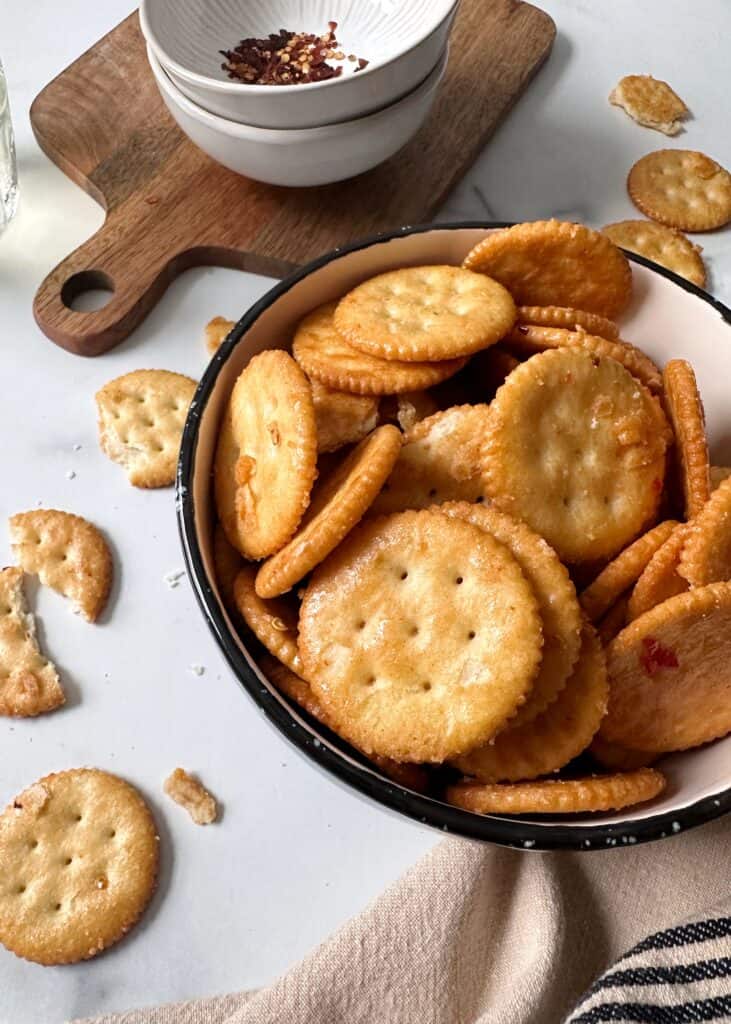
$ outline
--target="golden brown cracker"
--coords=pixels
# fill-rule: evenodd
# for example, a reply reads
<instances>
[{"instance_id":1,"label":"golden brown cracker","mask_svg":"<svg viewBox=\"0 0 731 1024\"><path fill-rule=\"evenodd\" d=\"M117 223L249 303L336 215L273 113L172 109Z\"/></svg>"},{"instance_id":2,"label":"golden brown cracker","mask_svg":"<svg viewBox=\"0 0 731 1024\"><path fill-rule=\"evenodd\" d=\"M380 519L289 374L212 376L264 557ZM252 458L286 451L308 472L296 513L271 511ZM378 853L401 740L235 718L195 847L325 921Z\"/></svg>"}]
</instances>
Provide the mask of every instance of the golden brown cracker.
<instances>
[{"instance_id":1,"label":"golden brown cracker","mask_svg":"<svg viewBox=\"0 0 731 1024\"><path fill-rule=\"evenodd\" d=\"M206 325L204 332L204 338L207 350L213 356L235 325L235 322L220 316L217 316L209 321Z\"/></svg>"},{"instance_id":2,"label":"golden brown cracker","mask_svg":"<svg viewBox=\"0 0 731 1024\"><path fill-rule=\"evenodd\" d=\"M163 790L173 801L186 810L195 824L206 825L215 822L218 814L217 802L210 792L205 788L198 778L178 766L164 781Z\"/></svg>"},{"instance_id":3,"label":"golden brown cracker","mask_svg":"<svg viewBox=\"0 0 731 1024\"><path fill-rule=\"evenodd\" d=\"M308 505L316 473L317 447L316 419L310 384L300 367L283 350L267 350L253 357L236 381L220 432L214 471L216 501L219 518L231 543L247 558L261 559L281 549L294 534Z\"/></svg>"},{"instance_id":4,"label":"golden brown cracker","mask_svg":"<svg viewBox=\"0 0 731 1024\"><path fill-rule=\"evenodd\" d=\"M614 243L624 249L641 255L689 280L700 287L704 287L706 283L706 272L704 263L701 257L702 248L692 242L677 230L652 221L634 220L627 220L605 226L602 230Z\"/></svg>"},{"instance_id":5,"label":"golden brown cracker","mask_svg":"<svg viewBox=\"0 0 731 1024\"><path fill-rule=\"evenodd\" d=\"M611 556L632 540L655 515L663 487L667 428L657 400L615 360L592 357L575 349L557 349L534 356L512 372L493 400L484 441L485 488L488 497L501 509L523 520L550 543L565 562L582 562Z\"/></svg>"},{"instance_id":6,"label":"golden brown cracker","mask_svg":"<svg viewBox=\"0 0 731 1024\"><path fill-rule=\"evenodd\" d=\"M550 220L522 224L490 233L469 252L462 265L468 269L486 274L503 284L510 292L518 305L533 306L556 305L585 310L613 319L623 312L629 303L632 290L632 273L627 257L605 236L582 225Z\"/></svg>"},{"instance_id":7,"label":"golden brown cracker","mask_svg":"<svg viewBox=\"0 0 731 1024\"><path fill-rule=\"evenodd\" d=\"M181 438L186 416L197 385L190 377L164 370L136 370L109 382L95 394L99 417L98 425L101 448L107 456L124 467L131 485L143 488L165 487L174 483Z\"/></svg>"},{"instance_id":8,"label":"golden brown cracker","mask_svg":"<svg viewBox=\"0 0 731 1024\"><path fill-rule=\"evenodd\" d=\"M665 81L656 79L650 75L627 75L622 78L609 95L609 102L624 109L631 118L641 125L655 129L671 137L679 133L682 127L681 123L690 113L684 102Z\"/></svg>"},{"instance_id":9,"label":"golden brown cracker","mask_svg":"<svg viewBox=\"0 0 731 1024\"><path fill-rule=\"evenodd\" d=\"M482 443L488 412L488 405L464 405L439 412L418 423L404 435L402 447L390 474L372 507L372 511L379 514L401 511L408 508L423 508L446 501L456 500L475 501L484 495Z\"/></svg>"},{"instance_id":10,"label":"golden brown cracker","mask_svg":"<svg viewBox=\"0 0 731 1024\"><path fill-rule=\"evenodd\" d=\"M430 393L422 390L395 395L396 405L396 420L402 431L407 432L413 428L416 424L426 419L439 411L439 406Z\"/></svg>"},{"instance_id":11,"label":"golden brown cracker","mask_svg":"<svg viewBox=\"0 0 731 1024\"><path fill-rule=\"evenodd\" d=\"M680 473L684 498L686 518L690 519L700 512L710 496L710 471L704 409L692 367L686 360L672 359L666 365L663 372L666 408L673 428L675 439L675 453Z\"/></svg>"},{"instance_id":12,"label":"golden brown cracker","mask_svg":"<svg viewBox=\"0 0 731 1024\"><path fill-rule=\"evenodd\" d=\"M473 812L483 814L567 814L617 810L653 799L662 792L666 784L664 776L654 769L644 768L637 771L604 776L592 776L582 779L548 780L508 784L485 784L464 782L447 788L446 795L447 802Z\"/></svg>"},{"instance_id":13,"label":"golden brown cracker","mask_svg":"<svg viewBox=\"0 0 731 1024\"><path fill-rule=\"evenodd\" d=\"M598 729L607 706L608 686L604 652L594 629L587 623L584 628L581 653L573 672L552 703L529 722L516 726L511 723L490 742L453 761L454 766L465 775L473 776L482 782L509 782L533 779L557 771L586 749Z\"/></svg>"},{"instance_id":14,"label":"golden brown cracker","mask_svg":"<svg viewBox=\"0 0 731 1024\"><path fill-rule=\"evenodd\" d=\"M408 362L376 358L352 346L338 333L333 323L333 316L337 303L331 302L317 308L298 325L292 345L293 356L311 378L331 387L356 394L380 396L428 388L446 380L460 370L465 364L464 358L446 360L438 362Z\"/></svg>"},{"instance_id":15,"label":"golden brown cracker","mask_svg":"<svg viewBox=\"0 0 731 1024\"><path fill-rule=\"evenodd\" d=\"M588 311L556 306L519 306L517 312L517 322L532 325L567 329L572 330L583 330L590 334L599 336L611 341L616 340L619 336L618 326L610 319Z\"/></svg>"},{"instance_id":16,"label":"golden brown cracker","mask_svg":"<svg viewBox=\"0 0 731 1024\"><path fill-rule=\"evenodd\" d=\"M607 646L624 627L627 621L629 597L624 593L614 602L598 623L597 630L600 641L603 647Z\"/></svg>"},{"instance_id":17,"label":"golden brown cracker","mask_svg":"<svg viewBox=\"0 0 731 1024\"><path fill-rule=\"evenodd\" d=\"M40 651L36 635L34 618L28 609L23 590L24 573L21 569L11 567L0 570L0 715L30 717L56 709L64 703L65 698L55 667Z\"/></svg>"},{"instance_id":18,"label":"golden brown cracker","mask_svg":"<svg viewBox=\"0 0 731 1024\"><path fill-rule=\"evenodd\" d=\"M360 520L373 502L397 459L401 446L401 434L395 427L384 424L364 439L314 492L312 502L298 532L282 549L262 564L256 578L256 591L261 597L271 598L287 592L316 566L326 558Z\"/></svg>"},{"instance_id":19,"label":"golden brown cracker","mask_svg":"<svg viewBox=\"0 0 731 1024\"><path fill-rule=\"evenodd\" d=\"M502 285L485 276L457 267L442 265L403 268L380 274L357 286L340 300L334 312L334 327L349 344L377 358L413 361L438 361L466 356L497 342L514 324L516 312L512 297Z\"/></svg>"},{"instance_id":20,"label":"golden brown cracker","mask_svg":"<svg viewBox=\"0 0 731 1024\"><path fill-rule=\"evenodd\" d=\"M674 149L664 149L649 153L634 164L628 175L627 188L631 199L643 214L667 226L684 231L706 231L721 227L731 220L731 174L710 157L697 151Z\"/></svg>"},{"instance_id":21,"label":"golden brown cracker","mask_svg":"<svg viewBox=\"0 0 731 1024\"><path fill-rule=\"evenodd\" d=\"M48 509L38 509L13 515L9 521L11 544L16 558L26 573L38 575L41 583L68 597L89 622L95 621L104 609L112 586L113 564L110 550L101 532L87 520L67 512Z\"/></svg>"},{"instance_id":22,"label":"golden brown cracker","mask_svg":"<svg viewBox=\"0 0 731 1024\"><path fill-rule=\"evenodd\" d=\"M316 420L318 453L331 452L350 444L356 443L361 440L377 426L379 404L377 396L357 395L331 388L315 380L311 383Z\"/></svg>"},{"instance_id":23,"label":"golden brown cracker","mask_svg":"<svg viewBox=\"0 0 731 1024\"><path fill-rule=\"evenodd\" d=\"M650 560L635 584L627 605L627 622L631 621L670 598L688 589L688 583L677 573L680 556L689 524L680 523L655 553Z\"/></svg>"},{"instance_id":24,"label":"golden brown cracker","mask_svg":"<svg viewBox=\"0 0 731 1024\"><path fill-rule=\"evenodd\" d=\"M618 635L608 648L610 691L609 709L601 727L601 737L628 748L646 751L666 752L694 747L727 734L731 729L731 583L716 583L676 595L635 619Z\"/></svg>"},{"instance_id":25,"label":"golden brown cracker","mask_svg":"<svg viewBox=\"0 0 731 1024\"><path fill-rule=\"evenodd\" d=\"M243 564L242 556L230 543L220 522L217 522L214 530L213 543L213 559L215 576L225 607L230 611L235 607L233 586L235 579Z\"/></svg>"},{"instance_id":26,"label":"golden brown cracker","mask_svg":"<svg viewBox=\"0 0 731 1024\"><path fill-rule=\"evenodd\" d=\"M700 587L711 583L731 580L731 478L721 483L688 526L678 565L678 574L693 587Z\"/></svg>"},{"instance_id":27,"label":"golden brown cracker","mask_svg":"<svg viewBox=\"0 0 731 1024\"><path fill-rule=\"evenodd\" d=\"M596 624L616 601L636 582L655 553L670 536L678 523L668 520L654 527L641 536L626 548L600 572L596 579L580 594L580 602L589 619Z\"/></svg>"},{"instance_id":28,"label":"golden brown cracker","mask_svg":"<svg viewBox=\"0 0 731 1024\"><path fill-rule=\"evenodd\" d=\"M554 551L543 538L536 534L524 523L491 507L463 502L451 502L439 507L440 512L468 521L489 533L508 548L518 563L536 598L541 619L544 639L541 664L526 701L506 726L511 730L530 722L557 699L575 667L580 652L582 617L574 586L565 568Z\"/></svg>"},{"instance_id":29,"label":"golden brown cracker","mask_svg":"<svg viewBox=\"0 0 731 1024\"><path fill-rule=\"evenodd\" d=\"M307 678L335 724L369 754L377 753L400 761L439 762L466 752L493 736L523 702L539 665L542 636L536 600L515 559L503 545L474 525L427 510L402 512L362 524L314 574L304 596L300 619L300 650Z\"/></svg>"},{"instance_id":30,"label":"golden brown cracker","mask_svg":"<svg viewBox=\"0 0 731 1024\"><path fill-rule=\"evenodd\" d=\"M589 753L601 768L614 772L627 772L650 766L657 760L659 755L655 753L629 750L616 744L610 743L597 734L589 747Z\"/></svg>"},{"instance_id":31,"label":"golden brown cracker","mask_svg":"<svg viewBox=\"0 0 731 1024\"><path fill-rule=\"evenodd\" d=\"M298 607L291 599L279 598L265 600L256 593L255 582L257 571L256 566L246 565L241 568L234 583L234 600L241 615L254 634L269 652L293 672L299 675L303 675L303 667L298 648Z\"/></svg>"},{"instance_id":32,"label":"golden brown cracker","mask_svg":"<svg viewBox=\"0 0 731 1024\"><path fill-rule=\"evenodd\" d=\"M151 813L139 792L119 777L97 769L79 768L48 775L17 796L0 817L0 941L17 956L46 965L74 963L94 956L123 937L135 924L147 906L155 888L158 864L158 837Z\"/></svg>"}]
</instances>

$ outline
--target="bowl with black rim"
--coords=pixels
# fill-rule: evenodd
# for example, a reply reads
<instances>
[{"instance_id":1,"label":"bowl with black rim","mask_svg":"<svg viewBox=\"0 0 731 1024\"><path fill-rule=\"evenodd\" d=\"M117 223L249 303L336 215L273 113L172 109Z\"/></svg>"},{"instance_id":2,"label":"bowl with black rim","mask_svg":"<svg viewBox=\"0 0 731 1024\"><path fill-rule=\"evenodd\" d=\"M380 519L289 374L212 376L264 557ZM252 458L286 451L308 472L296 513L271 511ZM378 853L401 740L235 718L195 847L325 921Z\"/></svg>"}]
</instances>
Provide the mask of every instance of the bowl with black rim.
<instances>
[{"instance_id":1,"label":"bowl with black rim","mask_svg":"<svg viewBox=\"0 0 731 1024\"><path fill-rule=\"evenodd\" d=\"M468 251L490 231L507 225L472 222L405 228L348 245L310 262L271 289L243 315L208 366L192 402L183 434L177 480L178 523L187 568L201 612L231 668L235 683L264 713L269 722L309 760L354 791L399 814L439 830L482 841L530 850L571 849L588 851L622 846L671 836L721 815L731 808L731 736L701 748L664 757L658 764L669 780L665 792L654 801L618 812L562 816L480 815L448 805L435 793L417 793L395 782L340 738L326 729L278 691L262 671L263 650L246 627L232 621L221 598L213 569L212 537L216 518L212 489L212 470L219 425L235 380L253 355L291 339L297 323L316 306L337 298L368 277L399 267L438 264L459 265ZM633 268L634 296L620 323L622 334L661 365L671 358L686 358L693 364L705 405L712 463L731 465L731 408L728 402L728 382L731 376L731 310L698 287L644 258L628 253Z\"/></svg>"}]
</instances>

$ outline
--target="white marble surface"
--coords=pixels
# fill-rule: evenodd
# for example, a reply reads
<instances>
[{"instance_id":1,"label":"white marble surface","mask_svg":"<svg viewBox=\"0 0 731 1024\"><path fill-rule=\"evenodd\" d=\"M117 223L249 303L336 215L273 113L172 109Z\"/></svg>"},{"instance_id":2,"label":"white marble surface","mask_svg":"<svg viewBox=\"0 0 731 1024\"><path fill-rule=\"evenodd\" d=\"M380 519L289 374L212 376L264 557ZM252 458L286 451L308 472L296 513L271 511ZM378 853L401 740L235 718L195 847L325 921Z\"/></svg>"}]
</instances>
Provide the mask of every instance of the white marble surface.
<instances>
[{"instance_id":1,"label":"white marble surface","mask_svg":"<svg viewBox=\"0 0 731 1024\"><path fill-rule=\"evenodd\" d=\"M0 517L35 505L61 506L88 516L106 529L115 547L119 582L104 622L91 627L72 615L57 595L32 590L44 644L61 668L70 701L63 711L36 721L0 722L0 803L49 770L89 763L118 771L140 786L157 811L162 836L163 868L160 890L141 927L109 954L82 966L45 969L18 960L0 948L0 1024L56 1024L76 1016L265 984L354 913L436 841L435 835L384 813L331 782L298 756L264 721L233 681L202 621L186 580L172 591L162 577L182 565L170 491L137 492L97 448L93 393L105 380L139 366L162 366L198 376L206 363L199 328L214 313L236 317L271 284L268 280L224 270L191 271L178 280L143 326L112 354L86 362L49 344L34 325L30 308L35 288L47 271L102 223L102 212L39 153L28 126L28 104L45 83L128 12L128 0L67 0L62 6L47 0L3 0L0 51L8 75L18 143L22 196L19 216L0 241L0 480ZM635 215L623 189L626 171L637 156L663 145L697 147L731 166L725 88L728 81L727 42L731 16L726 0L653 0L641 5L632 0L551 0L543 5L557 20L559 34L553 56L443 211L442 219L475 218L518 219L557 214L598 224ZM695 118L675 141L639 128L605 98L620 75L643 70L669 79L693 109ZM225 804L222 824L202 831L161 796L161 779L177 763L199 771ZM703 237L714 292L731 301L731 261L727 231ZM7 540L0 537L0 564L10 559ZM206 666L202 678L190 672L193 662Z\"/></svg>"}]
</instances>

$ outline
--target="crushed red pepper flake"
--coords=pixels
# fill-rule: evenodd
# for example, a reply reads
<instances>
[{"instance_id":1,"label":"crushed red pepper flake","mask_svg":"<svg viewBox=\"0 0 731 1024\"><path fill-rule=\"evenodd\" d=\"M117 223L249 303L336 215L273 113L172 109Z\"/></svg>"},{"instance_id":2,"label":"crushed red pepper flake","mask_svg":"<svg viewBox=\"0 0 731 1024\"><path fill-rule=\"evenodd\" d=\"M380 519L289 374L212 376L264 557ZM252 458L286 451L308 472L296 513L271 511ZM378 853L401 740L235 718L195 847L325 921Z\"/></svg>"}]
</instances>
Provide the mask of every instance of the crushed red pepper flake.
<instances>
[{"instance_id":1,"label":"crushed red pepper flake","mask_svg":"<svg viewBox=\"0 0 731 1024\"><path fill-rule=\"evenodd\" d=\"M264 38L245 38L233 49L219 51L226 61L221 66L230 79L239 81L243 84L287 85L319 82L338 77L342 74L342 66L334 67L327 60L345 61L346 56L335 36L337 23L331 20L328 24L328 31L321 36L283 29ZM354 69L354 73L366 67L369 62L350 54L346 60L358 62L358 67Z\"/></svg>"},{"instance_id":2,"label":"crushed red pepper flake","mask_svg":"<svg viewBox=\"0 0 731 1024\"><path fill-rule=\"evenodd\" d=\"M679 664L676 654L672 649L664 645L654 637L643 637L642 642L643 650L640 656L641 663L646 674L652 678L661 668L676 668Z\"/></svg>"}]
</instances>

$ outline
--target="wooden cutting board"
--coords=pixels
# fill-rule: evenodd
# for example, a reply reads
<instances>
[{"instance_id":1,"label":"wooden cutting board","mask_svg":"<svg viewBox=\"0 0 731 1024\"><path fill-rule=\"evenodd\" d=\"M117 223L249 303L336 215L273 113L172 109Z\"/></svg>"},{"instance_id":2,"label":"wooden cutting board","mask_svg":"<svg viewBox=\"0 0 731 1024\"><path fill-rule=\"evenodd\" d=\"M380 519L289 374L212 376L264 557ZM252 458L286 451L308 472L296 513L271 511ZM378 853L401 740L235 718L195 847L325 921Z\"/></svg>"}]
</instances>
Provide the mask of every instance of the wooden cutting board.
<instances>
[{"instance_id":1,"label":"wooden cutting board","mask_svg":"<svg viewBox=\"0 0 731 1024\"><path fill-rule=\"evenodd\" d=\"M288 189L260 184L240 177L211 161L180 132L163 105L147 61L136 12L128 17L49 84L35 100L29 113L36 139L47 156L107 210L104 227L55 268L41 284L34 301L34 316L46 335L61 346L81 355L98 355L119 343L139 324L177 274L195 265L218 265L281 277L299 264L353 239L403 225L427 222L472 163L499 123L549 54L556 30L549 15L520 0L462 0L451 37L450 61L433 110L417 136L387 163L348 182L309 189ZM82 291L102 287L114 292L106 306L94 312L74 311L70 306Z\"/></svg>"}]
</instances>

